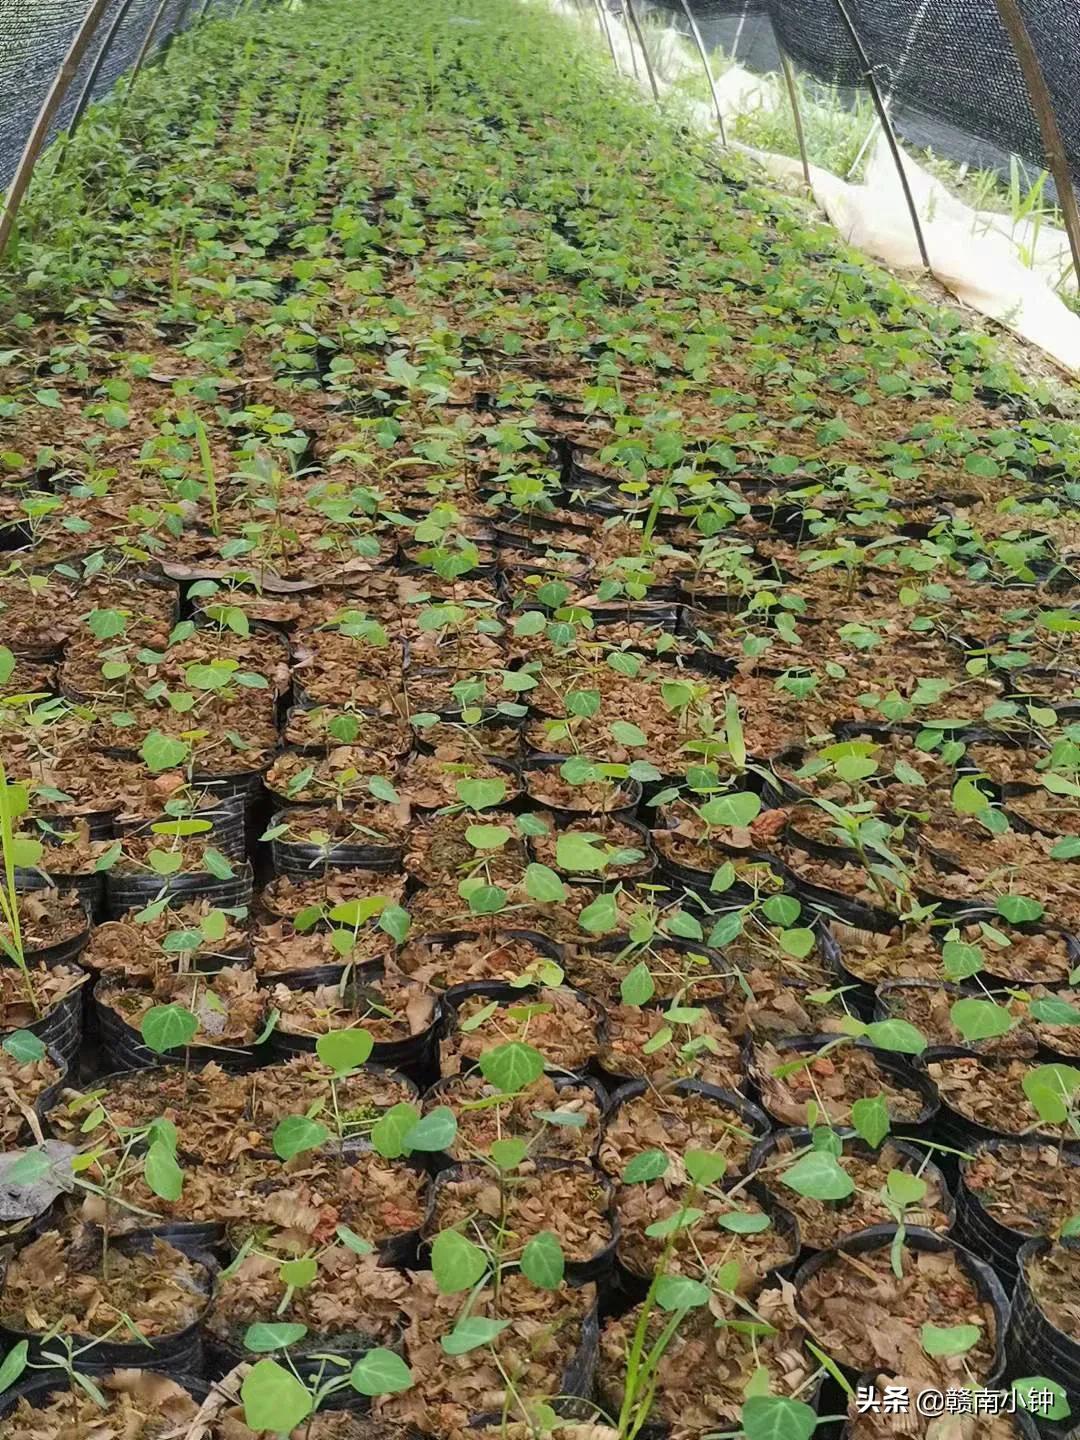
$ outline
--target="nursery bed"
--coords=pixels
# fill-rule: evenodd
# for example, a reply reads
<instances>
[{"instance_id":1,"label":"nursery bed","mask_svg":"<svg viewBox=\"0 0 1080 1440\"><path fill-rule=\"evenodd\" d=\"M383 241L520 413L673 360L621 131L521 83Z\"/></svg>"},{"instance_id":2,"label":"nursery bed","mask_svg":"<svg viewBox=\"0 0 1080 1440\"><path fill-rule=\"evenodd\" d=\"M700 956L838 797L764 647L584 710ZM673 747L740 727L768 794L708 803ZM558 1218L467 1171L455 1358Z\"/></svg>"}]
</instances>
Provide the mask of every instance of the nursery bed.
<instances>
[{"instance_id":1,"label":"nursery bed","mask_svg":"<svg viewBox=\"0 0 1080 1440\"><path fill-rule=\"evenodd\" d=\"M6 864L0 1004L1 1412L20 1440L62 1440L105 1408L127 1440L291 1434L298 1440L448 1440L490 1430L803 1440L867 1373L970 1389L1051 1389L1042 1421L1080 1405L1080 1326L1071 1300L1080 1127L1080 695L1075 645L1080 436L979 337L854 256L671 115L649 115L541 8L503 0L314 4L203 28L198 69L184 40L120 113L101 108L32 201L17 275L0 274L0 816Z\"/></svg>"}]
</instances>

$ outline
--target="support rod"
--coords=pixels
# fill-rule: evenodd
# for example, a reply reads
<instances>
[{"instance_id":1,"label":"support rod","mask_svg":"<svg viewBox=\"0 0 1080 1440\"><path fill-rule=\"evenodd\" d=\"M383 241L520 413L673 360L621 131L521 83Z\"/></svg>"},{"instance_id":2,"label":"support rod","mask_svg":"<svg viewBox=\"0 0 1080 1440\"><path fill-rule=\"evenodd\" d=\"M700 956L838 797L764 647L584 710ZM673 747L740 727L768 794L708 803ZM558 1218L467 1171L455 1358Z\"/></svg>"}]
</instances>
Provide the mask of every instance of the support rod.
<instances>
[{"instance_id":1,"label":"support rod","mask_svg":"<svg viewBox=\"0 0 1080 1440\"><path fill-rule=\"evenodd\" d=\"M162 58L163 64L177 36L183 32L189 11L193 0L183 0L170 32L164 44Z\"/></svg>"},{"instance_id":2,"label":"support rod","mask_svg":"<svg viewBox=\"0 0 1080 1440\"><path fill-rule=\"evenodd\" d=\"M140 72L149 53L159 25L169 0L161 0L152 18L128 81L125 99L130 96Z\"/></svg>"},{"instance_id":3,"label":"support rod","mask_svg":"<svg viewBox=\"0 0 1080 1440\"><path fill-rule=\"evenodd\" d=\"M1072 253L1077 280L1080 285L1080 211L1064 144L1051 96L1040 61L1024 19L1014 0L996 0L997 10L1012 45L1024 77L1032 107L1039 125L1048 167L1054 180Z\"/></svg>"},{"instance_id":4,"label":"support rod","mask_svg":"<svg viewBox=\"0 0 1080 1440\"><path fill-rule=\"evenodd\" d=\"M616 51L607 16L604 0L593 0L600 27L606 38L614 68L617 74L621 74Z\"/></svg>"},{"instance_id":5,"label":"support rod","mask_svg":"<svg viewBox=\"0 0 1080 1440\"><path fill-rule=\"evenodd\" d=\"M708 82L714 105L721 142L726 147L727 142L722 110L716 83L701 32L688 0L681 0L681 5L696 44Z\"/></svg>"},{"instance_id":6,"label":"support rod","mask_svg":"<svg viewBox=\"0 0 1080 1440\"><path fill-rule=\"evenodd\" d=\"M932 272L932 267L921 223L894 129L875 74L873 66L846 4L846 0L833 1L859 58L864 80L870 90L877 114L888 143L906 201L920 254L925 268Z\"/></svg>"},{"instance_id":7,"label":"support rod","mask_svg":"<svg viewBox=\"0 0 1080 1440\"><path fill-rule=\"evenodd\" d=\"M634 5L634 0L622 0L628 14L643 55L646 71L654 99L659 104L660 96L654 71Z\"/></svg>"},{"instance_id":8,"label":"support rod","mask_svg":"<svg viewBox=\"0 0 1080 1440\"><path fill-rule=\"evenodd\" d=\"M625 31L634 79L640 83L641 79L637 56L637 50L635 46L633 36L625 10L622 10L620 17Z\"/></svg>"},{"instance_id":9,"label":"support rod","mask_svg":"<svg viewBox=\"0 0 1080 1440\"><path fill-rule=\"evenodd\" d=\"M778 45L783 73L793 114L793 119L806 187L812 191L812 184L807 146L796 77L790 58L778 41Z\"/></svg>"},{"instance_id":10,"label":"support rod","mask_svg":"<svg viewBox=\"0 0 1080 1440\"><path fill-rule=\"evenodd\" d=\"M90 102L97 80L134 0L122 0L106 34L105 38L91 67L67 129L69 138L74 135Z\"/></svg>"},{"instance_id":11,"label":"support rod","mask_svg":"<svg viewBox=\"0 0 1080 1440\"><path fill-rule=\"evenodd\" d=\"M5 253L21 203L51 126L111 0L92 0L63 61L43 101L26 142L0 214L0 258Z\"/></svg>"}]
</instances>

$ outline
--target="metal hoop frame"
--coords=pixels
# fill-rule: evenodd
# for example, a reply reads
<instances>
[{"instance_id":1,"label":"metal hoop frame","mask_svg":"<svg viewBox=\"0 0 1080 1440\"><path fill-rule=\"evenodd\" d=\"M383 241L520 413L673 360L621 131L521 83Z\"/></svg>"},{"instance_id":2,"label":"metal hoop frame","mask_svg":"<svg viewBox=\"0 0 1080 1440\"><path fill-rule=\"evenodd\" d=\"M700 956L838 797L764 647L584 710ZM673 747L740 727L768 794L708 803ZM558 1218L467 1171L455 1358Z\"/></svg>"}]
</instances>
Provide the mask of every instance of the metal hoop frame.
<instances>
[{"instance_id":1,"label":"metal hoop frame","mask_svg":"<svg viewBox=\"0 0 1080 1440\"><path fill-rule=\"evenodd\" d=\"M0 211L0 261L5 253L14 230L18 213L53 124L102 26L113 0L90 0L87 10L35 117ZM133 0L122 0L108 26L82 86L66 135L66 141L75 133L91 100L102 69L130 11ZM148 58L169 0L159 0L145 34L136 60L129 77L124 97L128 96ZM184 0L161 50L163 55L183 28L194 0ZM212 0L203 0L195 25L199 24L208 12Z\"/></svg>"}]
</instances>

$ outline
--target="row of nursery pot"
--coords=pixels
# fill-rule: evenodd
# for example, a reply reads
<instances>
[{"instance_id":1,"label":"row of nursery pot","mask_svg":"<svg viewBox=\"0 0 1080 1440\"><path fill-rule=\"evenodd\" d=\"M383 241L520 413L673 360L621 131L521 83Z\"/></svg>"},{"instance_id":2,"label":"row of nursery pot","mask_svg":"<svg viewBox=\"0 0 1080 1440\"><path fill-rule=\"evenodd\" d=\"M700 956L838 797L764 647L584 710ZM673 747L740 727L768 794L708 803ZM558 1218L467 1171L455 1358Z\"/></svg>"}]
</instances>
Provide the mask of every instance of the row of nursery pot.
<instances>
[{"instance_id":1,"label":"row of nursery pot","mask_svg":"<svg viewBox=\"0 0 1080 1440\"><path fill-rule=\"evenodd\" d=\"M108 1057L120 1066L152 1060L141 1031L161 1010L179 1015L186 1043L218 1050L229 1064L312 1047L320 1032L371 1024L382 1062L413 1065L428 1080L440 1031L498 1030L522 987L540 979L577 988L550 990L558 1025L566 1027L548 1059L569 1069L590 1067L610 1084L640 1075L656 1080L688 1075L733 1089L747 1075L761 1086L781 1064L775 1047L825 1047L821 1068L850 1067L862 1052L850 1042L860 1037L915 1058L946 1099L939 1124L959 1137L1025 1133L1043 1114L1036 1101L1040 1075L1052 1074L1072 1096L1075 1013L1065 991L1026 982L1031 992L984 984L981 948L970 939L942 939L919 951L920 936L860 934L840 929L798 928L799 903L790 895L770 895L759 909L720 912L709 938L725 944L723 952L666 934L642 909L629 914L630 936L568 947L535 931L500 932L489 924L477 932L410 934L399 879L382 873L348 872L302 885L283 879L249 937L240 909L220 910L207 899L174 913L160 900L132 918L96 928L88 946L86 925L73 901L38 891L20 900L26 970L8 969L4 1029L29 1028L70 1062L78 1050L88 970L99 976L89 1010ZM885 962L921 964L920 955L967 978L950 984L885 982L872 992L861 978ZM632 892L586 891L581 914L589 928L618 928ZM569 898L556 873L533 862L525 884L537 897ZM693 912L681 907L659 922L673 930L702 929ZM922 1125L936 1108L935 1100L896 1117L899 1124ZM1038 937L1016 933L1021 954L1054 955ZM35 924L44 937L66 933L59 947L34 947ZM801 1123L796 1100L783 1098L782 1121ZM502 983L502 1006L476 992ZM545 994L536 1013L553 1007Z\"/></svg>"},{"instance_id":2,"label":"row of nursery pot","mask_svg":"<svg viewBox=\"0 0 1080 1440\"><path fill-rule=\"evenodd\" d=\"M690 1398L698 1428L734 1421L761 1346L780 1357L790 1396L813 1399L820 1386L822 1352L847 1379L883 1369L927 1384L997 1384L1003 1372L1010 1304L990 1267L943 1235L952 1213L947 1188L937 1168L912 1146L888 1139L874 1147L825 1127L773 1136L751 1152L747 1127L768 1124L750 1104L728 1097L733 1126L714 1096L679 1087L663 1095L636 1084L615 1096L601 1118L599 1165L542 1153L589 1125L578 1082L520 1071L526 1055L498 1047L483 1053L477 1078L490 1099L483 1111L441 1092L424 1109L406 1080L359 1065L353 1044L321 1045L319 1057L243 1077L183 1067L118 1077L87 1094L69 1093L49 1115L58 1135L76 1138L90 1163L61 1165L48 1147L29 1151L14 1182L84 1192L81 1201L63 1197L8 1260L0 1293L0 1321L12 1342L7 1368L54 1363L59 1346L71 1377L149 1361L175 1377L221 1373L268 1354L307 1391L310 1403L378 1396L378 1412L417 1425L423 1412L457 1426L478 1406L460 1357L485 1344L507 1363L534 1326L523 1317L554 1314L559 1341L530 1360L543 1393L621 1403L619 1357L638 1326L652 1348L671 1313L685 1309L691 1322L654 1359L674 1379L692 1362L707 1377ZM799 1263L799 1221L784 1196L841 1221L830 1243ZM102 1280L122 1281L129 1307L121 1324L99 1300ZM721 1355L702 1342L723 1315L741 1317ZM845 1228L840 1178L857 1197L854 1232ZM238 1156L231 1115L247 1115L250 1148ZM243 1397L258 1416L259 1386ZM307 1113L283 1114L305 1095ZM893 1219L864 1228L877 1211ZM311 1111L320 1092L333 1106ZM663 1420L687 1425L672 1408Z\"/></svg>"}]
</instances>

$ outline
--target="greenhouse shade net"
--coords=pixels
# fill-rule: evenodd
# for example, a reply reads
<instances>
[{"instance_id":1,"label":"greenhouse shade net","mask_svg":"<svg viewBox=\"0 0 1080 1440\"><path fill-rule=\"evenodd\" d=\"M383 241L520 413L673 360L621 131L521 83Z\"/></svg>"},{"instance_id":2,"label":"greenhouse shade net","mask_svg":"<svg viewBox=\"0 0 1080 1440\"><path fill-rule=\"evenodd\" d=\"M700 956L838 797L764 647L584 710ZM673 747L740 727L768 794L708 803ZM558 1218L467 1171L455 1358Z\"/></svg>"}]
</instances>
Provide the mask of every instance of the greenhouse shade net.
<instances>
[{"instance_id":1,"label":"greenhouse shade net","mask_svg":"<svg viewBox=\"0 0 1080 1440\"><path fill-rule=\"evenodd\" d=\"M847 0L846 6L883 94L893 101L949 123L1040 165L1046 161L1041 136L1017 58L992 0ZM701 27L720 17L768 15L780 44L796 64L826 83L847 88L865 84L865 70L835 0L690 0L690 9ZM1080 97L1076 85L1076 58L1080 51L1080 10L1066 0L1020 0L1019 6L1043 70L1073 175L1080 175ZM654 0L655 8L683 15L681 0Z\"/></svg>"},{"instance_id":2,"label":"greenhouse shade net","mask_svg":"<svg viewBox=\"0 0 1080 1440\"><path fill-rule=\"evenodd\" d=\"M88 5L67 0L9 0L0 7L0 190L10 183L21 153L39 111L88 10ZM112 0L95 27L87 51L69 87L51 131L50 139L63 132L71 121L82 92L106 45L107 49L94 80L92 99L101 99L135 63L157 14L161 0ZM202 11L202 0L168 0L155 26L148 59L159 52L179 30L194 22ZM207 13L226 12L226 0L212 0Z\"/></svg>"}]
</instances>

